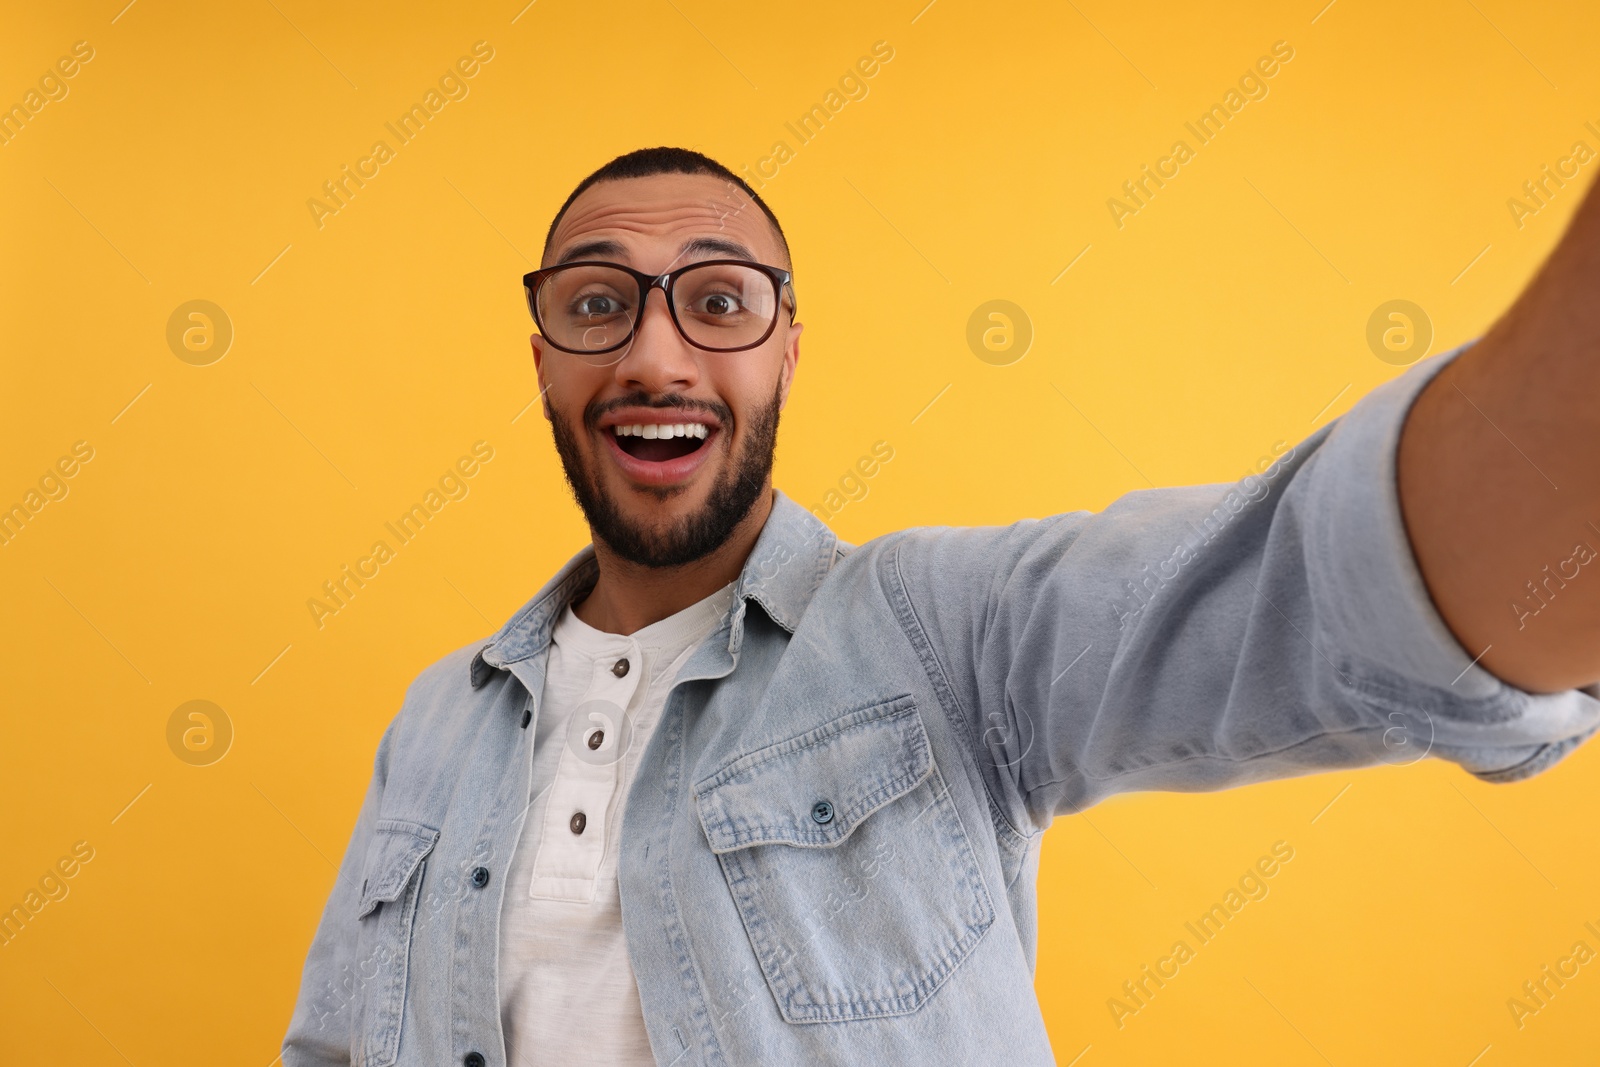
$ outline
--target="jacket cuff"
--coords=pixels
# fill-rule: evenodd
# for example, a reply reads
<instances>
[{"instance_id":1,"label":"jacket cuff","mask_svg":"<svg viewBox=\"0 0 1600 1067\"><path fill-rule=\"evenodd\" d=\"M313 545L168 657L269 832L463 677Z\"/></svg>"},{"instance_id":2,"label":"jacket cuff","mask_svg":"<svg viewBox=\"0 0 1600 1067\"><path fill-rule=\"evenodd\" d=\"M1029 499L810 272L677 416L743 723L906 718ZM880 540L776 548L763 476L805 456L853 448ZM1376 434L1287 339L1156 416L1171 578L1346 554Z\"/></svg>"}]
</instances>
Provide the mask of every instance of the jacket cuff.
<instances>
[{"instance_id":1,"label":"jacket cuff","mask_svg":"<svg viewBox=\"0 0 1600 1067\"><path fill-rule=\"evenodd\" d=\"M1600 684L1553 694L1531 694L1506 683L1475 661L1485 649L1465 650L1435 608L1417 564L1403 520L1398 493L1396 461L1401 430L1415 400L1436 374L1475 343L1470 342L1424 361L1371 392L1340 419L1316 456L1308 495L1307 554L1321 640L1326 640L1343 679L1370 705L1425 723L1435 752L1489 781L1516 781L1546 769L1600 727Z\"/></svg>"}]
</instances>

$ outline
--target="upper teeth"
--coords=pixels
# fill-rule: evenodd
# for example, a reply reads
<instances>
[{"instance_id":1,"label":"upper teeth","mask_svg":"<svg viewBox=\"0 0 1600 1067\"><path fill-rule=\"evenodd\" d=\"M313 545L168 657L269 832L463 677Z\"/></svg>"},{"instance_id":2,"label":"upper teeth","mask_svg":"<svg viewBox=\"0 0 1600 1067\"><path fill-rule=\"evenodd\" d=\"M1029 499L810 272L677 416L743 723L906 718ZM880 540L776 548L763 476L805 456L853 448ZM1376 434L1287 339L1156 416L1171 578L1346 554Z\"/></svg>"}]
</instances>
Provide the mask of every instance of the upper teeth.
<instances>
[{"instance_id":1,"label":"upper teeth","mask_svg":"<svg viewBox=\"0 0 1600 1067\"><path fill-rule=\"evenodd\" d=\"M687 436L703 439L707 436L707 425L698 423L685 424L645 424L617 425L613 427L616 436L637 436L649 439L679 437Z\"/></svg>"}]
</instances>

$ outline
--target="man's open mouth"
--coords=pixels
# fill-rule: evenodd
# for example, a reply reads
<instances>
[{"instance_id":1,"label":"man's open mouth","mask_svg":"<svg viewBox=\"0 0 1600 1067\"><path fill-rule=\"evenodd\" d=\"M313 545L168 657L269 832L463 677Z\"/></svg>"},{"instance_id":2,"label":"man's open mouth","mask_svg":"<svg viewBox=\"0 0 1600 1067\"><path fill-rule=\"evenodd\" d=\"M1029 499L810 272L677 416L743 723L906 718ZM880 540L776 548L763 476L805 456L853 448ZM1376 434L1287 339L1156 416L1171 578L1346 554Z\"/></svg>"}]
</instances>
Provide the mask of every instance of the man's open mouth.
<instances>
[{"instance_id":1,"label":"man's open mouth","mask_svg":"<svg viewBox=\"0 0 1600 1067\"><path fill-rule=\"evenodd\" d=\"M609 428L619 448L631 457L648 462L664 462L688 456L703 447L706 441L715 431L703 423L689 422L672 424L658 423L619 425Z\"/></svg>"}]
</instances>

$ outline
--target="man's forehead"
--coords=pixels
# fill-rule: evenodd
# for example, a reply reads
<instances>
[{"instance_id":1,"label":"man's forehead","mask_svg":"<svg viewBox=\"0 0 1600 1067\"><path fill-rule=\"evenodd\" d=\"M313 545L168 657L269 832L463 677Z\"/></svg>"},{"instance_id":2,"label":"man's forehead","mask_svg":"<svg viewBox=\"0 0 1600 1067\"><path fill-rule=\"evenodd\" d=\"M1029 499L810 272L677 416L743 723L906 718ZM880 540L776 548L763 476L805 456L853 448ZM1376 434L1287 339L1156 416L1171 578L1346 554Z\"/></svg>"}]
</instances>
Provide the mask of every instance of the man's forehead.
<instances>
[{"instance_id":1,"label":"man's forehead","mask_svg":"<svg viewBox=\"0 0 1600 1067\"><path fill-rule=\"evenodd\" d=\"M576 197L558 226L547 252L547 264L561 261L566 250L600 239L610 239L623 248L621 254L601 257L631 259L630 249L650 256L662 252L673 256L694 239L712 237L748 248L758 261L783 265L787 261L773 227L760 208L735 183L710 175L673 174L598 182Z\"/></svg>"}]
</instances>

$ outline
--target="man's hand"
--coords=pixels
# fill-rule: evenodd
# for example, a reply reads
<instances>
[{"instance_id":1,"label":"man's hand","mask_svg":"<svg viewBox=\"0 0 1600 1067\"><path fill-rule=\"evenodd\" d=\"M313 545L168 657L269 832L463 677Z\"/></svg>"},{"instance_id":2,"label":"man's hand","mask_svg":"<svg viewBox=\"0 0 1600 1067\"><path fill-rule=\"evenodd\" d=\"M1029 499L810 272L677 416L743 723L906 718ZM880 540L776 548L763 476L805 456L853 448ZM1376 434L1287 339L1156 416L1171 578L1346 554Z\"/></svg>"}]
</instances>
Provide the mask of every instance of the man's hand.
<instances>
[{"instance_id":1,"label":"man's hand","mask_svg":"<svg viewBox=\"0 0 1600 1067\"><path fill-rule=\"evenodd\" d=\"M1482 665L1509 684L1534 692L1559 691L1600 680L1600 195L1592 185L1566 234L1533 281L1484 338L1437 375L1422 392L1404 427L1397 460L1400 503L1415 556L1435 604L1458 640Z\"/></svg>"}]
</instances>

